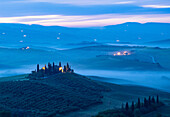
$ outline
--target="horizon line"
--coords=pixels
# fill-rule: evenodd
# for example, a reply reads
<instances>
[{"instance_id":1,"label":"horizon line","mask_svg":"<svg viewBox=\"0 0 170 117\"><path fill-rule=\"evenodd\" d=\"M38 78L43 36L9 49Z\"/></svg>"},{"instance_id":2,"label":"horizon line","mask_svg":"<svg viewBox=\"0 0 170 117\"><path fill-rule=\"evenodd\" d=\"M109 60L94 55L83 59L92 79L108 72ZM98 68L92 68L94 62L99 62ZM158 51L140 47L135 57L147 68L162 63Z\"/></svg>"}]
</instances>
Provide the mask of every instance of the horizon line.
<instances>
[{"instance_id":1,"label":"horizon line","mask_svg":"<svg viewBox=\"0 0 170 117\"><path fill-rule=\"evenodd\" d=\"M1 24L15 24L22 25L26 25L33 26L31 25L37 26L52 27L57 27L72 28L101 28L109 26L114 26L118 25L127 24L133 23L136 24L134 23L139 24L170 24L170 23L160 22L147 22L143 23L139 22L125 22L123 23L115 24L100 26L84 26L86 27L80 26L82 27L78 27L74 26L76 27L72 26L67 26L53 25L49 25L35 24L20 23L0 23Z\"/></svg>"}]
</instances>

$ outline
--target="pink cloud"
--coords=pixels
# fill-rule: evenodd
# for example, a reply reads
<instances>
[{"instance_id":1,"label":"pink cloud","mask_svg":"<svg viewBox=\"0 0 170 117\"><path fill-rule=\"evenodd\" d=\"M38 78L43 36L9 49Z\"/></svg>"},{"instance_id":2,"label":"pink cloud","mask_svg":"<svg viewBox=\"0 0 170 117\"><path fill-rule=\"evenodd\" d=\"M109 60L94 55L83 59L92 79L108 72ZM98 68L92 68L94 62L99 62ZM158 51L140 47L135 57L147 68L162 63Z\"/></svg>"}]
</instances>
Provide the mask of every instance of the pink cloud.
<instances>
[{"instance_id":1,"label":"pink cloud","mask_svg":"<svg viewBox=\"0 0 170 117\"><path fill-rule=\"evenodd\" d=\"M153 8L170 8L170 5L142 5L142 7Z\"/></svg>"},{"instance_id":2,"label":"pink cloud","mask_svg":"<svg viewBox=\"0 0 170 117\"><path fill-rule=\"evenodd\" d=\"M136 1L121 0L113 0L115 1L111 0L83 0L85 1L79 0L27 0L23 1L20 2L45 2L52 3L61 4L65 4L80 5L103 5L118 4L128 4L133 3Z\"/></svg>"},{"instance_id":3,"label":"pink cloud","mask_svg":"<svg viewBox=\"0 0 170 117\"><path fill-rule=\"evenodd\" d=\"M113 25L119 24L127 22L138 22L140 23L155 22L170 23L170 15L168 14L161 14L143 15L129 15L111 14L105 14L101 15L82 15L74 16L56 15L50 15L32 16L14 17L0 17L0 23L13 23L32 24L37 24L47 26L51 26L58 25L56 26L74 27L87 27L100 26Z\"/></svg>"}]
</instances>

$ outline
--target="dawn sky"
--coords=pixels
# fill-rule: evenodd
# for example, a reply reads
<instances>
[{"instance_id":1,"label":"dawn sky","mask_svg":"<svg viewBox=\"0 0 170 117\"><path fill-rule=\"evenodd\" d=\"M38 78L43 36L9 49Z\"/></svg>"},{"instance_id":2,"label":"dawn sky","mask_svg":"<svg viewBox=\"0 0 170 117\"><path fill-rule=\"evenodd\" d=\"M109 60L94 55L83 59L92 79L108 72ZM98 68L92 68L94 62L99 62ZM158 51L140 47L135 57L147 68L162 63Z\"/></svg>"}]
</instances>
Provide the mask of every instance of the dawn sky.
<instances>
[{"instance_id":1,"label":"dawn sky","mask_svg":"<svg viewBox=\"0 0 170 117\"><path fill-rule=\"evenodd\" d=\"M140 1L136 0L82 0L84 1L78 0L0 0L0 23L16 23L33 24L48 25L46 26L53 25L63 26L70 27L93 27L119 24L127 22L138 22L142 23L151 22L157 22L170 23L170 0L144 0Z\"/></svg>"}]
</instances>

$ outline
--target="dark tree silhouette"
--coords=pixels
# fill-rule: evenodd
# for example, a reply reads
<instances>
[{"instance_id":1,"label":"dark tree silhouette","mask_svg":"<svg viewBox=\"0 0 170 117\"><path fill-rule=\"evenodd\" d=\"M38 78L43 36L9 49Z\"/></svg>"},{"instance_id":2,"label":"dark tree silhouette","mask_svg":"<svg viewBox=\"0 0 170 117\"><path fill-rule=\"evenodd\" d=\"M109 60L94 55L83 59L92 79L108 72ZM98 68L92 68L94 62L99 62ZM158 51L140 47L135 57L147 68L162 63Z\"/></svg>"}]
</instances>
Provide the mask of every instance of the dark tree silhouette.
<instances>
[{"instance_id":1,"label":"dark tree silhouette","mask_svg":"<svg viewBox=\"0 0 170 117\"><path fill-rule=\"evenodd\" d=\"M69 68L69 64L67 62L67 68Z\"/></svg>"},{"instance_id":2,"label":"dark tree silhouette","mask_svg":"<svg viewBox=\"0 0 170 117\"><path fill-rule=\"evenodd\" d=\"M39 64L37 64L37 72L39 72Z\"/></svg>"},{"instance_id":3,"label":"dark tree silhouette","mask_svg":"<svg viewBox=\"0 0 170 117\"><path fill-rule=\"evenodd\" d=\"M157 98L153 96L154 97L149 96L149 98L144 98L144 103L143 100L141 104L140 102L140 98L138 98L138 104L137 102L135 106L134 103L134 102L133 100L131 106L129 103L128 105L128 101L125 105L125 107L122 102L122 110L120 109L115 109L102 112L104 113L99 114L96 116L94 117L103 117L107 116L108 117L137 117L141 116L140 117L144 115L145 117L145 115L155 111L156 110L161 106L164 104L159 100L159 96L157 94ZM158 117L159 115L160 117L162 116L157 114L156 116ZM155 103L159 103L160 104L155 104Z\"/></svg>"},{"instance_id":4,"label":"dark tree silhouette","mask_svg":"<svg viewBox=\"0 0 170 117\"><path fill-rule=\"evenodd\" d=\"M151 104L151 96L149 96L148 103L150 106Z\"/></svg>"},{"instance_id":5,"label":"dark tree silhouette","mask_svg":"<svg viewBox=\"0 0 170 117\"><path fill-rule=\"evenodd\" d=\"M61 62L59 62L59 67L61 67Z\"/></svg>"},{"instance_id":6,"label":"dark tree silhouette","mask_svg":"<svg viewBox=\"0 0 170 117\"><path fill-rule=\"evenodd\" d=\"M55 69L55 63L53 61L53 73Z\"/></svg>"},{"instance_id":7,"label":"dark tree silhouette","mask_svg":"<svg viewBox=\"0 0 170 117\"><path fill-rule=\"evenodd\" d=\"M148 102L146 98L144 98L144 107L148 107Z\"/></svg>"},{"instance_id":8,"label":"dark tree silhouette","mask_svg":"<svg viewBox=\"0 0 170 117\"><path fill-rule=\"evenodd\" d=\"M155 99L153 95L152 99L152 103L155 103Z\"/></svg>"},{"instance_id":9,"label":"dark tree silhouette","mask_svg":"<svg viewBox=\"0 0 170 117\"><path fill-rule=\"evenodd\" d=\"M157 103L159 103L159 96L157 94Z\"/></svg>"},{"instance_id":10,"label":"dark tree silhouette","mask_svg":"<svg viewBox=\"0 0 170 117\"><path fill-rule=\"evenodd\" d=\"M126 111L128 111L129 110L129 106L127 101L126 106Z\"/></svg>"},{"instance_id":11,"label":"dark tree silhouette","mask_svg":"<svg viewBox=\"0 0 170 117\"><path fill-rule=\"evenodd\" d=\"M45 64L45 74L47 74L47 68Z\"/></svg>"},{"instance_id":12,"label":"dark tree silhouette","mask_svg":"<svg viewBox=\"0 0 170 117\"><path fill-rule=\"evenodd\" d=\"M131 108L133 112L135 108L134 103L132 100L132 105Z\"/></svg>"},{"instance_id":13,"label":"dark tree silhouette","mask_svg":"<svg viewBox=\"0 0 170 117\"><path fill-rule=\"evenodd\" d=\"M48 66L48 72L50 75L51 71L51 65L49 61Z\"/></svg>"},{"instance_id":14,"label":"dark tree silhouette","mask_svg":"<svg viewBox=\"0 0 170 117\"><path fill-rule=\"evenodd\" d=\"M137 108L140 108L141 106L140 102L140 98L138 98Z\"/></svg>"}]
</instances>

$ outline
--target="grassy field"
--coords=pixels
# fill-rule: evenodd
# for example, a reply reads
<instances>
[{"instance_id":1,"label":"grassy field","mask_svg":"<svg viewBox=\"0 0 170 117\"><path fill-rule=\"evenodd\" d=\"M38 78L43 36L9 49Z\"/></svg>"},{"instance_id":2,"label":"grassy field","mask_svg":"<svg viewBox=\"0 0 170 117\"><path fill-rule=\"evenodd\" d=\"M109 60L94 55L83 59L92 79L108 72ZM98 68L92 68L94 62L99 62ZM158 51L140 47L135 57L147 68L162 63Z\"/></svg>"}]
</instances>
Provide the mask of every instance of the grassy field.
<instances>
[{"instance_id":1,"label":"grassy field","mask_svg":"<svg viewBox=\"0 0 170 117\"><path fill-rule=\"evenodd\" d=\"M0 88L1 86L0 95L1 93L0 100L0 109L4 109L10 111L15 115L22 114L30 116L49 116L60 115L74 111L94 105L101 104L102 102L101 100L102 96L101 92L109 91L110 89L97 83L90 80L85 77L75 74L57 74L59 75L50 76L49 78L40 80L23 80L15 81L5 81L0 82Z\"/></svg>"},{"instance_id":2,"label":"grassy field","mask_svg":"<svg viewBox=\"0 0 170 117\"><path fill-rule=\"evenodd\" d=\"M101 82L92 80L84 76L76 74L71 74L58 74L42 80L35 80L23 81L22 78L24 75L12 77L8 77L11 81L0 81L0 86L2 90L0 90L0 108L3 109L10 110L13 114L22 113L20 112L22 109L22 112L31 115L37 115L41 116L54 115L65 117L88 117L96 114L101 111L109 109L117 108L121 107L121 104L127 102L136 101L139 96L142 99L147 96L158 95L160 96L160 99L168 105L170 96L170 94L154 89L145 87L137 86L131 86L119 85ZM13 81L13 79L17 81Z\"/></svg>"}]
</instances>

